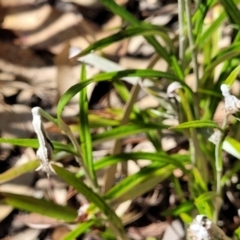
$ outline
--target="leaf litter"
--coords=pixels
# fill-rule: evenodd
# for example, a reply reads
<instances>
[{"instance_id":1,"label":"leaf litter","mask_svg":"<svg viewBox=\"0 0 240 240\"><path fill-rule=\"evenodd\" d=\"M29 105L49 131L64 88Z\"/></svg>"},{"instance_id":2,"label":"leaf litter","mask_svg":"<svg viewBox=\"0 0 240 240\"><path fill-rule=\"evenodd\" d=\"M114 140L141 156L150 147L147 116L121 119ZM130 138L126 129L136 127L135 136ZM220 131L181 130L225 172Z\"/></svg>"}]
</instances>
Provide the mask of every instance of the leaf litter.
<instances>
[{"instance_id":1,"label":"leaf litter","mask_svg":"<svg viewBox=\"0 0 240 240\"><path fill-rule=\"evenodd\" d=\"M31 108L37 106L53 113L59 98L68 88L79 81L79 70L81 63L75 64L69 60L68 56L70 47L76 47L83 49L93 42L115 32L117 27L124 27L120 18L116 16L108 18L106 12L97 1L72 1L75 5L71 5L70 1L63 1L61 6L56 4L51 5L46 1L34 1L30 0L14 1L4 1L0 4L6 9L0 31L5 37L1 39L0 58L0 117L1 121L0 130L1 137L12 138L30 138L35 135L31 124ZM165 180L154 189L123 206L119 206L118 210L125 220L125 226L132 239L146 239L150 237L157 239L181 239L184 235L182 225L173 217L166 218L160 217L160 213L168 209L170 203L166 200L174 196L170 181ZM0 226L4 227L4 219L11 216L11 220L4 230L0 230L0 238L19 239L59 239L70 231L74 225L64 225L60 222L39 214L16 211L11 207L4 207L1 211ZM81 202L73 189L61 184L61 180L53 178L52 186L45 180L46 176L33 172L34 176L28 178L29 182L23 179L18 179L18 182L6 183L1 186L1 191L11 191L39 197L46 197L60 204L66 205L70 200L72 206L79 209ZM142 37L135 37L130 40L122 40L100 51L124 68L139 68L147 66L149 56L153 54L153 50ZM169 25L176 15L177 9L176 3L164 1L155 1L141 0L140 7L143 16L148 16L148 21L155 24ZM99 107L99 103L106 108L118 105L123 108L123 101L110 84L107 94L95 94L94 89L99 85L101 90L101 83L91 85L88 89L88 95L90 99L94 97L97 104L90 104L92 109ZM139 150L147 152L153 151L153 147L143 134L133 138L123 139L122 146L126 152ZM185 142L166 133L162 140L163 148L170 153L175 153L185 148ZM159 89L153 89L157 95L149 95L145 98L146 94L142 91L142 97L139 98L138 105L141 109L158 106L159 100ZM70 126L78 122L72 116L78 112L78 96L72 100L72 107L64 113L64 117ZM103 144L95 148L94 154L98 159L109 153L112 144ZM150 164L149 162L137 161L132 161L130 174ZM102 70L95 66L94 62L87 66L87 72L90 77ZM0 168L4 161L10 161L9 168L15 164L11 157L13 152L18 150L7 147L9 158L0 161ZM165 61L159 60L155 68L164 71L167 67ZM73 160L65 158L61 162L74 168ZM101 108L97 111L93 111L95 115L106 115L106 110ZM54 137L61 134L52 128L49 134ZM98 17L106 14L105 23L99 23ZM134 1L118 0L119 5L129 4ZM19 147L20 154L18 161L20 162L25 150ZM85 8L91 13L86 17L86 13L78 10ZM99 11L99 16L94 19L92 11ZM93 131L100 133L104 129L97 129ZM91 238L91 234L87 234L84 239ZM121 178L121 169L116 172ZM1 145L1 152L7 146ZM182 181L183 189L186 182ZM163 13L162 17L156 14ZM50 228L50 231L41 230ZM34 153L31 159L36 157ZM102 172L98 178L102 178ZM12 35L9 38L9 31ZM111 117L115 113L110 113ZM130 84L126 87L131 88Z\"/></svg>"}]
</instances>

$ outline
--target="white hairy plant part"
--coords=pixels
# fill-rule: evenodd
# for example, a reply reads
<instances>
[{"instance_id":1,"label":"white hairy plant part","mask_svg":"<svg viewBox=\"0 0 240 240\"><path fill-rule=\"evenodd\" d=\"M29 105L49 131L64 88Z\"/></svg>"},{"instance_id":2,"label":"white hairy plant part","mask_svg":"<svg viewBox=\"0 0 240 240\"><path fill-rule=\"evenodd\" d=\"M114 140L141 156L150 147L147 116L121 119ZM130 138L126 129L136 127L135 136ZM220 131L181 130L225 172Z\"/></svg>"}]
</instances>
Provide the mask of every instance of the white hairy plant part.
<instances>
[{"instance_id":1,"label":"white hairy plant part","mask_svg":"<svg viewBox=\"0 0 240 240\"><path fill-rule=\"evenodd\" d=\"M49 162L52 157L53 149L53 147L43 126L42 122L41 113L42 109L38 107L34 107L33 109L32 107L32 113L33 119L32 123L33 127L38 139L39 145L39 147L36 153L37 157L40 159L41 163L41 165L35 170L37 171L42 170L46 172L48 177L49 178L51 171L52 173L51 168Z\"/></svg>"},{"instance_id":2,"label":"white hairy plant part","mask_svg":"<svg viewBox=\"0 0 240 240\"><path fill-rule=\"evenodd\" d=\"M194 240L230 240L230 238L226 236L224 232L215 224L204 215L197 215L196 217L190 225L188 229L188 235L189 239Z\"/></svg>"},{"instance_id":3,"label":"white hairy plant part","mask_svg":"<svg viewBox=\"0 0 240 240\"><path fill-rule=\"evenodd\" d=\"M216 143L219 142L220 137L221 139L221 134L220 130L217 130L207 139L214 144L218 144Z\"/></svg>"},{"instance_id":4,"label":"white hairy plant part","mask_svg":"<svg viewBox=\"0 0 240 240\"><path fill-rule=\"evenodd\" d=\"M231 95L229 86L225 84L222 84L221 87L222 95L224 96L225 104L225 109L227 114L233 114L239 111L240 111L240 101L236 96L232 95Z\"/></svg>"}]
</instances>

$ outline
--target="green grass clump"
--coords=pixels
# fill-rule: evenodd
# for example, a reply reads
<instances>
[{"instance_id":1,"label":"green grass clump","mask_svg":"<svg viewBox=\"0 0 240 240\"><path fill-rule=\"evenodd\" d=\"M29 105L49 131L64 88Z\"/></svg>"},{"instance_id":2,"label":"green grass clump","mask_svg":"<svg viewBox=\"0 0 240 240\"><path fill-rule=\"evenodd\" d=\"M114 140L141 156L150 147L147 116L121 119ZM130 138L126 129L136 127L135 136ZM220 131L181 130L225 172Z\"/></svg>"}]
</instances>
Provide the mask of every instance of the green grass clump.
<instances>
[{"instance_id":1,"label":"green grass clump","mask_svg":"<svg viewBox=\"0 0 240 240\"><path fill-rule=\"evenodd\" d=\"M231 170L225 171L223 161L223 150L231 154L236 158L240 159L240 145L237 138L238 124L234 119L231 123L228 116L224 112L221 125L213 120L217 107L222 98L220 87L223 83L232 86L239 73L240 33L235 31L240 27L240 13L236 6L236 1L228 0L215 1L217 0L198 1L194 13L190 12L190 1L179 0L179 37L171 39L169 35L170 30L138 20L122 7L111 0L101 0L102 4L106 6L112 13L120 16L124 21L129 23L128 27L108 37L94 43L80 53L78 57L83 56L96 50L100 50L115 42L138 35L143 35L148 43L155 49L155 55L151 60L147 69L133 69L100 73L87 80L85 64L82 64L80 82L67 90L58 103L56 119L50 118L69 138L71 143L65 145L54 141L55 154L62 151L73 156L82 168L76 173L53 164L52 166L58 176L75 189L86 197L90 203L87 213L89 217L74 230L64 238L71 239L85 232L94 224L109 226L104 234L109 231L122 240L128 238L120 217L116 215L114 208L127 200L133 200L152 189L159 183L167 179L173 182L175 192L178 197L179 204L173 209L166 209L165 215L179 216L186 223L191 222L197 213L205 215L217 224L223 201L223 190L227 181L240 169L238 161ZM113 121L90 117L88 107L86 88L91 82L111 81L117 92L125 103L125 107L118 115L118 119ZM77 211L65 206L60 206L48 200L7 193L0 193L2 202L27 211L36 212L69 222L75 221L77 217ZM172 103L169 99L165 99L167 105L172 107L171 117L179 121L179 126L172 126L162 123L170 117L167 108L159 102L159 107L153 109L141 110L136 105L138 93L142 87L147 94L153 95L160 100L158 87L169 85L173 82L179 82L174 92L179 101ZM166 129L174 134L182 134L189 141L189 154L184 155L178 154L168 155L162 148L160 140ZM143 152L125 153L121 152L121 139L137 133L144 133L155 148L155 152ZM68 125L62 119L62 112L71 99L80 92L79 103L79 142L75 137ZM128 176L114 184L117 163L127 168L128 160L137 160L146 159L150 160L150 164L132 175ZM0 182L3 183L36 168L39 162L33 161L17 168L13 168L0 175ZM94 146L109 140L114 141L112 154L94 162L92 153ZM20 146L38 148L38 140L30 139L0 139L0 142L10 143ZM226 25L232 28L233 36L231 44L223 49L220 47L221 35L222 30ZM181 169L184 178L188 180L188 193L184 192L180 183L180 179L172 173L177 169ZM130 92L121 80L127 77L138 77L143 80L136 83ZM152 70L158 59L164 59L168 65L167 72ZM103 186L99 186L99 182L95 172L100 169L105 169ZM90 134L96 125L105 127L105 132L97 134ZM236 135L228 136L228 129L230 124L234 124ZM192 72L194 77L190 88L186 82L186 79ZM143 86L146 78L151 82L153 87ZM208 141L214 129L217 134L214 140ZM209 24L205 24L210 11L212 15ZM160 36L164 45L160 44L155 36Z\"/></svg>"}]
</instances>

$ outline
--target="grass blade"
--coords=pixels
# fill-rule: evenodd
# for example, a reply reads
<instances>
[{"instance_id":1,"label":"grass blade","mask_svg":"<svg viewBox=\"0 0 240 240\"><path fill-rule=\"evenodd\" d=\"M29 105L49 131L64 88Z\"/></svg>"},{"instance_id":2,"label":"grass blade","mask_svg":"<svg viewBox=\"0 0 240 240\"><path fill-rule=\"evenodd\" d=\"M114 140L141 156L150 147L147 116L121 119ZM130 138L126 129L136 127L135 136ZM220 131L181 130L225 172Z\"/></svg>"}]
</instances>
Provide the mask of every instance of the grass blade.
<instances>
[{"instance_id":1,"label":"grass blade","mask_svg":"<svg viewBox=\"0 0 240 240\"><path fill-rule=\"evenodd\" d=\"M79 105L80 109L79 111L80 129L79 134L80 132L80 138L82 154L83 160L94 185L97 186L97 182L95 173L93 165L92 146L92 142L89 123L88 116L88 108L87 89L83 88L79 96ZM85 63L82 63L81 78L80 83L84 83L86 79L86 68Z\"/></svg>"},{"instance_id":2,"label":"grass blade","mask_svg":"<svg viewBox=\"0 0 240 240\"><path fill-rule=\"evenodd\" d=\"M20 139L22 138L14 139L0 138L0 143L7 143L11 144L15 146L26 147L30 147L36 149L39 147L39 143L37 139ZM72 145L70 144L62 144L58 142L54 141L51 141L54 147L54 150L58 152L61 151L63 151L77 155L77 154Z\"/></svg>"},{"instance_id":3,"label":"grass blade","mask_svg":"<svg viewBox=\"0 0 240 240\"><path fill-rule=\"evenodd\" d=\"M149 160L153 162L157 162L161 164L168 164L170 163L181 169L185 172L184 164L190 164L190 156L188 155L178 155L180 154L172 155L170 156L164 153L154 152L156 153L148 152L133 152L131 153L123 153L104 157L95 162L95 170L97 170L105 168L118 163L130 160L139 160L143 159L145 160ZM82 177L85 173L81 170L80 172L75 175L78 177Z\"/></svg>"},{"instance_id":4,"label":"grass blade","mask_svg":"<svg viewBox=\"0 0 240 240\"><path fill-rule=\"evenodd\" d=\"M166 60L167 63L173 68L176 75L177 76L181 79L185 78L184 77L183 71L178 63L176 56L172 53L167 52L164 47L159 44L155 37L151 36L145 36L145 38L148 42L149 44L153 46L156 51L162 58ZM126 21L131 23L134 26L145 26L145 23L142 23L137 19L134 16L121 6L115 3L114 1L110 0L100 0L101 2L115 14L120 16L121 17Z\"/></svg>"},{"instance_id":5,"label":"grass blade","mask_svg":"<svg viewBox=\"0 0 240 240\"><path fill-rule=\"evenodd\" d=\"M123 40L123 39L139 35L147 36L152 35L158 35L162 36L163 39L166 39L166 43L169 44L172 42L166 33L166 29L162 27L152 25L148 24L150 25L146 25L139 27L130 27L112 35L95 42L81 52L77 57L80 57L87 54L92 52L93 51L100 50L108 46L113 43ZM170 45L171 49L172 48L174 46Z\"/></svg>"},{"instance_id":6,"label":"grass blade","mask_svg":"<svg viewBox=\"0 0 240 240\"><path fill-rule=\"evenodd\" d=\"M226 12L223 11L220 15L211 25L202 35L196 43L200 49L201 48L204 47L204 46L211 38L215 32L216 32L226 19Z\"/></svg>"},{"instance_id":7,"label":"grass blade","mask_svg":"<svg viewBox=\"0 0 240 240\"><path fill-rule=\"evenodd\" d=\"M178 126L172 127L170 128L178 129L195 128L200 128L209 127L216 128L220 129L220 128L215 122L208 120L194 120L196 121L191 121L180 124Z\"/></svg>"},{"instance_id":8,"label":"grass blade","mask_svg":"<svg viewBox=\"0 0 240 240\"><path fill-rule=\"evenodd\" d=\"M108 81L116 79L120 79L123 77L136 77L157 78L157 79L161 78L165 78L172 81L176 81L180 82L188 89L190 88L185 84L177 77L172 74L166 73L167 72L158 71L150 69L129 69L131 70L126 70L114 72L103 73L96 75L92 78L80 83L76 84L69 89L63 95L60 100L58 104L57 111L58 118L60 117L62 112L64 108L71 99L79 92L87 86L92 82Z\"/></svg>"},{"instance_id":9,"label":"grass blade","mask_svg":"<svg viewBox=\"0 0 240 240\"><path fill-rule=\"evenodd\" d=\"M87 221L89 222L84 222L79 224L76 228L63 237L63 240L71 240L75 239L80 236L80 235L88 230L89 230L89 228L96 222L92 221Z\"/></svg>"},{"instance_id":10,"label":"grass blade","mask_svg":"<svg viewBox=\"0 0 240 240\"><path fill-rule=\"evenodd\" d=\"M230 74L224 82L225 84L230 86L231 87L236 79L240 72L240 66L239 66L235 68Z\"/></svg>"},{"instance_id":11,"label":"grass blade","mask_svg":"<svg viewBox=\"0 0 240 240\"><path fill-rule=\"evenodd\" d=\"M77 191L84 195L89 201L90 202L94 203L107 218L109 222L113 223L116 228L115 230L120 232L118 233L122 235L124 234L124 232L121 221L120 220L116 214L106 203L102 197L97 194L91 189L87 186L81 181L73 174L65 169L55 165L52 165L52 166L58 175L60 177L66 182L70 185L74 187Z\"/></svg>"},{"instance_id":12,"label":"grass blade","mask_svg":"<svg viewBox=\"0 0 240 240\"><path fill-rule=\"evenodd\" d=\"M0 174L0 184L4 183L5 182L9 181L21 175L34 170L35 169L40 165L40 161L38 160L33 160L35 161L30 161L26 163L19 166L15 166L11 168L4 172L5 173Z\"/></svg>"},{"instance_id":13,"label":"grass blade","mask_svg":"<svg viewBox=\"0 0 240 240\"><path fill-rule=\"evenodd\" d=\"M240 20L239 18L240 12L237 7L235 3L233 2L235 1L229 0L220 0L220 2L223 6L229 17L231 21L239 26L240 26Z\"/></svg>"},{"instance_id":14,"label":"grass blade","mask_svg":"<svg viewBox=\"0 0 240 240\"><path fill-rule=\"evenodd\" d=\"M130 199L134 199L139 196L140 196L153 188L159 183L164 180L171 175L173 170L175 169L175 166L170 164L158 164L154 163L144 168L135 174L128 177L123 180L112 188L106 193L105 197L110 200L112 204L118 204L125 201Z\"/></svg>"},{"instance_id":15,"label":"grass blade","mask_svg":"<svg viewBox=\"0 0 240 240\"><path fill-rule=\"evenodd\" d=\"M10 205L14 207L25 211L38 213L47 216L55 218L61 220L65 221L70 222L74 221L77 216L77 211L73 209L66 206L62 206L45 200L43 199L38 199L33 197L16 194L4 192L0 192L0 201L3 203Z\"/></svg>"},{"instance_id":16,"label":"grass blade","mask_svg":"<svg viewBox=\"0 0 240 240\"><path fill-rule=\"evenodd\" d=\"M168 126L160 124L150 123L145 124L143 123L132 123L128 124L121 126L115 128L96 135L92 137L94 145L99 143L105 141L113 139L117 139L129 136L134 134L146 132L150 130L153 130L167 128Z\"/></svg>"}]
</instances>

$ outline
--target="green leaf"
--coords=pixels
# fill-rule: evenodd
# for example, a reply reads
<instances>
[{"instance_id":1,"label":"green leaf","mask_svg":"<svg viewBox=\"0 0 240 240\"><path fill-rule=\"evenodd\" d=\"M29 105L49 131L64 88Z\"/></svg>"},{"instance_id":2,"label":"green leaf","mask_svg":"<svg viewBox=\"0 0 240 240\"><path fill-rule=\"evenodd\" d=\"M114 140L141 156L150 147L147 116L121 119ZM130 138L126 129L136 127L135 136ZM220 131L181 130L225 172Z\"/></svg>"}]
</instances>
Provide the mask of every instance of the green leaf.
<instances>
[{"instance_id":1,"label":"green leaf","mask_svg":"<svg viewBox=\"0 0 240 240\"><path fill-rule=\"evenodd\" d=\"M179 215L183 222L187 224L189 224L193 221L193 217L189 214L187 214L183 212L184 213L182 213Z\"/></svg>"},{"instance_id":2,"label":"green leaf","mask_svg":"<svg viewBox=\"0 0 240 240\"><path fill-rule=\"evenodd\" d=\"M4 192L0 192L0 202L10 205L18 209L20 209L25 211L38 213L47 216L61 220L65 221L70 222L74 221L77 216L77 211L73 209L66 206L62 206L45 200L44 199L40 199L28 196Z\"/></svg>"},{"instance_id":3,"label":"green leaf","mask_svg":"<svg viewBox=\"0 0 240 240\"><path fill-rule=\"evenodd\" d=\"M56 165L52 165L52 166L59 177L61 177L65 182L74 187L77 191L85 196L88 200L90 202L94 203L106 217L107 217L108 221L113 222L122 233L123 230L122 223L116 214L109 206L104 200L104 199L87 186L84 182L80 181L75 175L68 171L63 168Z\"/></svg>"},{"instance_id":4,"label":"green leaf","mask_svg":"<svg viewBox=\"0 0 240 240\"><path fill-rule=\"evenodd\" d=\"M213 204L214 200L217 196L216 192L208 191L202 194L198 197L195 200L195 204L197 207L200 214L202 214L206 215L209 219L213 219L214 209L214 208Z\"/></svg>"},{"instance_id":5,"label":"green leaf","mask_svg":"<svg viewBox=\"0 0 240 240\"><path fill-rule=\"evenodd\" d=\"M225 84L230 86L231 87L236 79L240 72L240 66L239 66L235 68L230 74L224 82Z\"/></svg>"},{"instance_id":6,"label":"green leaf","mask_svg":"<svg viewBox=\"0 0 240 240\"><path fill-rule=\"evenodd\" d=\"M169 155L163 153L155 152L133 152L131 153L123 153L115 155L109 156L107 156L95 162L95 169L98 170L108 166L113 165L119 162L131 160L141 160L141 159L145 160L149 160L153 162L163 163L167 164L169 163L174 165L185 171L184 169L185 169L183 164L187 164L190 163L190 159L189 155L180 155L178 154L169 156Z\"/></svg>"},{"instance_id":7,"label":"green leaf","mask_svg":"<svg viewBox=\"0 0 240 240\"><path fill-rule=\"evenodd\" d=\"M85 232L91 228L91 227L95 222L91 220L92 221L83 222L79 224L76 228L67 234L63 237L63 240L71 240L75 239Z\"/></svg>"},{"instance_id":8,"label":"green leaf","mask_svg":"<svg viewBox=\"0 0 240 240\"><path fill-rule=\"evenodd\" d=\"M80 57L87 54L93 52L91 51L99 50L110 45L110 44L123 40L123 39L139 35L147 36L152 35L158 35L162 36L163 40L164 38L167 45L168 43L173 50L173 45L171 44L171 40L166 33L167 30L165 28L158 26L150 25L147 25L147 24L140 27L139 26L133 27L128 27L127 29L121 30L121 31L110 36L97 41L92 44L81 52L81 53L77 56Z\"/></svg>"},{"instance_id":9,"label":"green leaf","mask_svg":"<svg viewBox=\"0 0 240 240\"><path fill-rule=\"evenodd\" d=\"M127 177L113 187L106 193L105 198L111 200L112 205L113 204L120 204L120 203L130 199L134 199L140 196L150 190L154 188L157 184L161 182L170 176L175 168L177 168L175 166L171 164L159 163L152 163L152 164L142 169L138 172L137 173Z\"/></svg>"},{"instance_id":10,"label":"green leaf","mask_svg":"<svg viewBox=\"0 0 240 240\"><path fill-rule=\"evenodd\" d=\"M112 165L122 162L130 160L141 160L141 159L145 160L149 160L153 162L157 162L160 164L164 164L164 166L169 163L170 163L183 170L183 172L187 172L184 166L186 164L190 164L190 157L189 155L185 155L179 154L169 156L169 155L163 153L155 152L157 153L147 152L133 152L131 153L123 153L115 155L103 157L103 158L95 162L95 170L99 170ZM81 171L76 174L77 177L81 177L84 175L84 171L81 170Z\"/></svg>"},{"instance_id":11,"label":"green leaf","mask_svg":"<svg viewBox=\"0 0 240 240\"><path fill-rule=\"evenodd\" d=\"M209 77L212 73L216 66L220 65L219 64L228 60L230 60L240 55L240 43L238 42L237 42L228 47L227 47L219 52L210 62L211 62L206 68L204 72L204 74L201 80L202 87L205 83Z\"/></svg>"},{"instance_id":12,"label":"green leaf","mask_svg":"<svg viewBox=\"0 0 240 240\"><path fill-rule=\"evenodd\" d=\"M194 25L194 35L198 37L202 32L202 28L204 23L205 18L210 8L216 4L217 0L206 0L204 1L200 1L198 7L195 12L192 18Z\"/></svg>"},{"instance_id":13,"label":"green leaf","mask_svg":"<svg viewBox=\"0 0 240 240\"><path fill-rule=\"evenodd\" d=\"M89 123L88 116L88 108L87 89L85 88L80 92L79 99L79 105L80 109L79 111L80 129L79 134L80 132L80 138L82 154L83 160L90 176L95 185L96 186L97 186L97 182L95 173L94 168L92 152L93 151L92 146L92 142ZM86 79L86 67L84 63L82 63L81 78L80 83L84 83Z\"/></svg>"},{"instance_id":14,"label":"green leaf","mask_svg":"<svg viewBox=\"0 0 240 240\"><path fill-rule=\"evenodd\" d=\"M235 3L233 2L235 1L229 0L220 0L220 2L223 6L229 17L232 21L234 23L238 25L239 27L240 25L240 20L239 18L240 12L237 7Z\"/></svg>"},{"instance_id":15,"label":"green leaf","mask_svg":"<svg viewBox=\"0 0 240 240\"><path fill-rule=\"evenodd\" d=\"M30 147L36 149L39 147L39 144L37 139L22 139L20 138L14 139L0 138L0 143L7 143L17 146L26 147Z\"/></svg>"},{"instance_id":16,"label":"green leaf","mask_svg":"<svg viewBox=\"0 0 240 240\"><path fill-rule=\"evenodd\" d=\"M129 22L134 26L142 26L143 24L134 17L134 16L121 6L115 3L114 1L110 0L100 0L105 6L109 8L112 12L121 17L126 21ZM149 36L145 36L145 39L155 48L159 55L161 55L169 64L171 60L167 52L164 47L161 46L154 37Z\"/></svg>"},{"instance_id":17,"label":"green leaf","mask_svg":"<svg viewBox=\"0 0 240 240\"><path fill-rule=\"evenodd\" d=\"M21 175L34 170L35 169L40 165L40 161L38 160L33 160L35 161L30 161L26 163L19 166L15 166L11 168L4 172L5 173L0 174L0 184L4 183L5 182L9 181Z\"/></svg>"},{"instance_id":18,"label":"green leaf","mask_svg":"<svg viewBox=\"0 0 240 240\"><path fill-rule=\"evenodd\" d=\"M228 180L232 178L232 176L240 171L240 163L238 160L237 163L236 161L232 167L231 165L231 169L228 170L223 176L221 180L221 186L224 187L224 186Z\"/></svg>"},{"instance_id":19,"label":"green leaf","mask_svg":"<svg viewBox=\"0 0 240 240\"><path fill-rule=\"evenodd\" d=\"M154 152L133 152L131 153L123 153L104 157L95 162L95 170L103 169L104 168L122 162L130 160L141 160L141 159L145 160L149 160L153 162L157 162L161 164L168 164L170 163L183 170L183 172L186 172L184 165L190 163L190 156L188 155L184 155L180 154L172 155L170 156L164 153ZM84 172L81 170L80 172L75 175L78 177L84 176Z\"/></svg>"},{"instance_id":20,"label":"green leaf","mask_svg":"<svg viewBox=\"0 0 240 240\"><path fill-rule=\"evenodd\" d=\"M205 44L210 40L213 35L223 23L226 19L226 13L227 12L223 11L216 20L212 23L208 29L204 31L204 32L197 42L196 43L200 49L201 48L204 47Z\"/></svg>"},{"instance_id":21,"label":"green leaf","mask_svg":"<svg viewBox=\"0 0 240 240\"><path fill-rule=\"evenodd\" d=\"M168 73L154 70L150 69L128 69L130 70L126 70L114 72L103 73L96 75L90 79L87 80L83 82L77 84L73 86L65 92L61 98L60 98L57 109L57 113L58 117L62 115L61 114L64 108L71 99L79 92L92 82L109 81L109 80L120 79L124 77L136 77L157 78L157 79L161 78L165 78L172 81L176 81L181 82L181 84L188 89L190 88L180 80L180 79L173 75Z\"/></svg>"},{"instance_id":22,"label":"green leaf","mask_svg":"<svg viewBox=\"0 0 240 240\"><path fill-rule=\"evenodd\" d=\"M111 127L115 126L118 126L120 122L120 121L115 119L105 118L103 116L95 114L88 113L89 121L89 125L90 123L91 128L106 127L113 126Z\"/></svg>"},{"instance_id":23,"label":"green leaf","mask_svg":"<svg viewBox=\"0 0 240 240\"><path fill-rule=\"evenodd\" d=\"M184 79L184 75L182 70L175 55L166 51L165 47L159 44L155 37L151 36L145 36L146 41L147 40L149 44L153 46L156 51L156 53L168 62L170 66L174 69L175 74L181 79ZM121 17L126 21L130 23L134 26L145 26L146 24L141 22L137 19L134 16L121 6L120 6L113 1L111 0L101 0L99 1L103 4L108 8L115 14L120 16Z\"/></svg>"},{"instance_id":24,"label":"green leaf","mask_svg":"<svg viewBox=\"0 0 240 240\"><path fill-rule=\"evenodd\" d=\"M224 150L232 155L238 159L240 159L240 143L236 140L232 138L227 136L224 140L222 148L224 149L222 150Z\"/></svg>"},{"instance_id":25,"label":"green leaf","mask_svg":"<svg viewBox=\"0 0 240 240\"><path fill-rule=\"evenodd\" d=\"M209 127L216 128L220 129L220 128L215 122L208 120L196 120L194 121L185 122L183 123L178 125L178 126L172 127L170 127L174 129L178 129L195 128L200 128Z\"/></svg>"},{"instance_id":26,"label":"green leaf","mask_svg":"<svg viewBox=\"0 0 240 240\"><path fill-rule=\"evenodd\" d=\"M208 189L207 185L202 176L202 172L201 174L198 169L194 167L192 170L193 178L194 185L193 183L192 185L194 192L194 197L198 197L199 195L208 191Z\"/></svg>"},{"instance_id":27,"label":"green leaf","mask_svg":"<svg viewBox=\"0 0 240 240\"><path fill-rule=\"evenodd\" d=\"M193 210L195 209L195 205L194 205L193 201L186 201L184 202L172 209L167 210L162 213L165 216L169 215L178 216L182 214L183 213L189 213Z\"/></svg>"},{"instance_id":28,"label":"green leaf","mask_svg":"<svg viewBox=\"0 0 240 240\"><path fill-rule=\"evenodd\" d=\"M39 147L38 139L22 139L20 138L14 139L0 138L0 143L8 143L16 146L25 147L30 147L36 149ZM74 150L72 145L68 144L63 144L56 141L51 141L54 147L54 150L58 152L61 151L63 151L77 155L76 151Z\"/></svg>"},{"instance_id":29,"label":"green leaf","mask_svg":"<svg viewBox=\"0 0 240 240\"><path fill-rule=\"evenodd\" d=\"M125 125L114 128L112 130L106 131L102 133L95 135L92 137L94 145L102 142L105 141L113 139L117 139L129 136L134 134L148 132L146 131L153 130L158 130L163 129L169 127L161 124L149 123L146 124L142 123L131 123Z\"/></svg>"}]
</instances>

